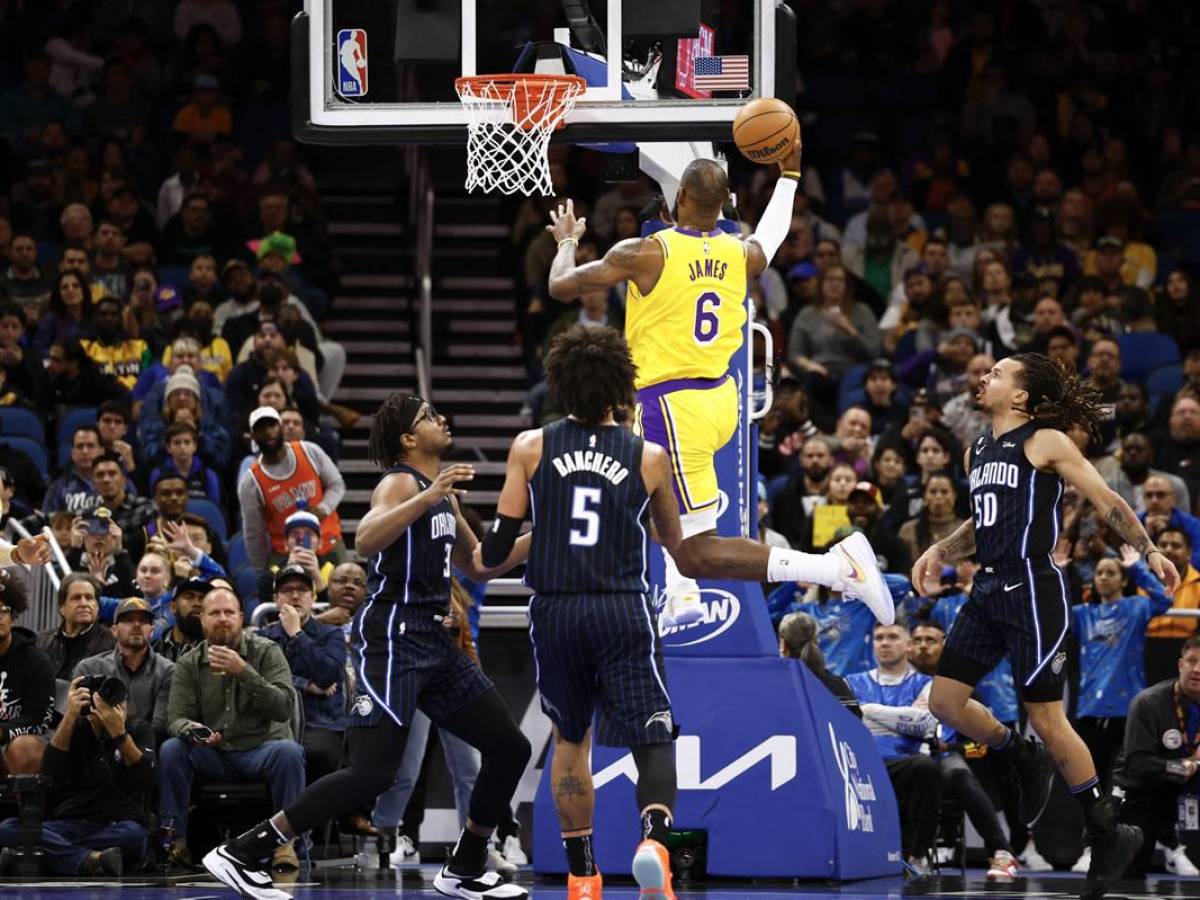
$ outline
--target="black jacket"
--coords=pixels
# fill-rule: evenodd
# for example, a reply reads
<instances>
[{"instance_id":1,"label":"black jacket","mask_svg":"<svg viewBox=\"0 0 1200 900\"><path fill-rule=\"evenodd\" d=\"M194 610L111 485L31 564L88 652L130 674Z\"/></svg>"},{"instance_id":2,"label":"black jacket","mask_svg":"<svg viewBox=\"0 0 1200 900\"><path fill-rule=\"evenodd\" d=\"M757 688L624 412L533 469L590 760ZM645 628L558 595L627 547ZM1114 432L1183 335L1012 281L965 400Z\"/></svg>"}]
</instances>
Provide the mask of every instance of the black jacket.
<instances>
[{"instance_id":1,"label":"black jacket","mask_svg":"<svg viewBox=\"0 0 1200 900\"><path fill-rule=\"evenodd\" d=\"M1131 703L1127 715L1123 748L1115 773L1115 782L1125 788L1129 798L1137 794L1152 794L1170 790L1181 785L1183 780L1168 773L1166 762L1188 758L1186 721L1181 729L1178 719L1174 691L1177 680L1169 679L1158 683L1138 693ZM1192 704L1184 698L1182 703L1185 719Z\"/></svg>"},{"instance_id":2,"label":"black jacket","mask_svg":"<svg viewBox=\"0 0 1200 900\"><path fill-rule=\"evenodd\" d=\"M22 735L38 735L47 731L53 718L55 695L54 666L44 653L36 647L34 633L22 627L14 627L9 651L0 656L0 743L6 743L14 737Z\"/></svg>"},{"instance_id":3,"label":"black jacket","mask_svg":"<svg viewBox=\"0 0 1200 900\"><path fill-rule=\"evenodd\" d=\"M63 752L51 744L46 747L42 763L42 774L54 777L49 818L57 820L83 820L95 822L106 822L130 820L145 824L148 798L156 785L156 760L152 749L142 748L142 757L135 765L129 766L106 735L97 736L88 720L82 718L76 722L69 749Z\"/></svg>"},{"instance_id":4,"label":"black jacket","mask_svg":"<svg viewBox=\"0 0 1200 900\"><path fill-rule=\"evenodd\" d=\"M116 642L110 627L97 621L88 630L73 638L65 637L60 626L37 634L36 645L50 660L55 678L70 679L77 663L84 659L114 649Z\"/></svg>"}]
</instances>

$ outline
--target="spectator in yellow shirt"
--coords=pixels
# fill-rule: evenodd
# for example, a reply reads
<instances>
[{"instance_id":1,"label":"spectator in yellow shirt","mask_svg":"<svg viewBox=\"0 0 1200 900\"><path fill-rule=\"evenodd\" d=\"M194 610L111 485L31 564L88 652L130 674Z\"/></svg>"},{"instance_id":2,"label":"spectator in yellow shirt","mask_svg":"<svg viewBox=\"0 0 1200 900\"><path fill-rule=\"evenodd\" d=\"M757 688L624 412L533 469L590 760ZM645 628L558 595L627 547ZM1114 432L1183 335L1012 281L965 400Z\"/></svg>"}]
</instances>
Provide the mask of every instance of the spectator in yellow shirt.
<instances>
[{"instance_id":1,"label":"spectator in yellow shirt","mask_svg":"<svg viewBox=\"0 0 1200 900\"><path fill-rule=\"evenodd\" d=\"M121 303L111 296L105 296L94 307L95 338L80 340L83 348L103 373L113 376L126 390L132 390L139 376L151 364L151 356L147 343L140 338L130 338L124 330Z\"/></svg>"},{"instance_id":2,"label":"spectator in yellow shirt","mask_svg":"<svg viewBox=\"0 0 1200 900\"><path fill-rule=\"evenodd\" d=\"M202 72L195 77L192 100L178 111L172 128L193 144L212 144L218 137L231 135L233 128L231 111L220 99L218 78Z\"/></svg>"}]
</instances>

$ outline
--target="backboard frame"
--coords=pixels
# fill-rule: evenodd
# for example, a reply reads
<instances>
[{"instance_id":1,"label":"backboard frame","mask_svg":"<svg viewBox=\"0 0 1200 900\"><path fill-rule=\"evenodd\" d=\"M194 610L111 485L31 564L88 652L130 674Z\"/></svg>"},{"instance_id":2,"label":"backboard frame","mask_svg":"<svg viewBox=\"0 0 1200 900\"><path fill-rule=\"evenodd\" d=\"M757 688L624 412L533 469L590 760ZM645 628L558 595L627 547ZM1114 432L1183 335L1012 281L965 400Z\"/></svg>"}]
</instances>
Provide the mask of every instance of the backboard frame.
<instances>
[{"instance_id":1,"label":"backboard frame","mask_svg":"<svg viewBox=\"0 0 1200 900\"><path fill-rule=\"evenodd\" d=\"M305 0L305 9L291 21L292 125L296 138L306 143L339 145L427 143L432 144L460 144L466 141L466 117L459 103L336 103L328 75L335 64L330 0ZM555 135L554 142L577 143L728 140L733 119L742 105L755 96L775 96L775 0L751 0L759 24L754 30L750 83L758 88L745 97L701 100L643 100L635 103L618 99L621 73L620 53L609 55L607 86L590 88L569 117L567 126ZM475 74L475 48L468 23L473 23L473 0L463 0L462 74ZM620 35L622 0L607 0L609 36Z\"/></svg>"}]
</instances>

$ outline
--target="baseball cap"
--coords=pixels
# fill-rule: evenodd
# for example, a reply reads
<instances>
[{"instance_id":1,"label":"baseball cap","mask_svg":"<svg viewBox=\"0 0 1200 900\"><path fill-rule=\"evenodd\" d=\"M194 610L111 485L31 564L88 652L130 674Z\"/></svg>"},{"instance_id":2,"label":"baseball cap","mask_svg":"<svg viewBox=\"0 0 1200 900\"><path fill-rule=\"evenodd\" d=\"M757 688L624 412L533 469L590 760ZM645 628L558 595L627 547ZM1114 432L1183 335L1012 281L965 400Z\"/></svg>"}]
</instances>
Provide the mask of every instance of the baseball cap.
<instances>
[{"instance_id":1,"label":"baseball cap","mask_svg":"<svg viewBox=\"0 0 1200 900\"><path fill-rule=\"evenodd\" d=\"M284 531L285 535L295 528L300 527L307 527L320 534L321 528L320 519L312 512L305 510L298 510L286 518L284 525Z\"/></svg>"},{"instance_id":2,"label":"baseball cap","mask_svg":"<svg viewBox=\"0 0 1200 900\"><path fill-rule=\"evenodd\" d=\"M136 613L143 613L153 621L153 612L146 600L140 597L128 597L119 604L114 616L114 622L119 622L124 615Z\"/></svg>"},{"instance_id":3,"label":"baseball cap","mask_svg":"<svg viewBox=\"0 0 1200 900\"><path fill-rule=\"evenodd\" d=\"M874 372L879 371L885 372L894 379L894 369L891 361L885 358L876 358L869 363L864 374L864 383L869 376Z\"/></svg>"},{"instance_id":4,"label":"baseball cap","mask_svg":"<svg viewBox=\"0 0 1200 900\"><path fill-rule=\"evenodd\" d=\"M312 577L303 567L294 564L285 566L277 572L274 578L273 586L274 590L278 590L285 582L298 579L304 581L311 589L314 585Z\"/></svg>"},{"instance_id":5,"label":"baseball cap","mask_svg":"<svg viewBox=\"0 0 1200 900\"><path fill-rule=\"evenodd\" d=\"M205 594L210 590L211 586L210 582L205 579L197 577L193 577L178 583L173 590L172 597L177 597L183 593L191 591L196 591Z\"/></svg>"},{"instance_id":6,"label":"baseball cap","mask_svg":"<svg viewBox=\"0 0 1200 900\"><path fill-rule=\"evenodd\" d=\"M1118 250L1123 248L1123 243L1120 239L1110 235L1106 235L1099 238L1095 243L1095 249L1100 250L1112 248Z\"/></svg>"},{"instance_id":7,"label":"baseball cap","mask_svg":"<svg viewBox=\"0 0 1200 900\"><path fill-rule=\"evenodd\" d=\"M809 279L815 277L818 273L816 266L810 262L805 261L797 263L790 268L787 273L788 280L803 279Z\"/></svg>"},{"instance_id":8,"label":"baseball cap","mask_svg":"<svg viewBox=\"0 0 1200 900\"><path fill-rule=\"evenodd\" d=\"M251 413L249 419L249 426L252 431L258 423L268 420L273 420L281 425L281 418L278 411L272 407L268 406L260 406Z\"/></svg>"},{"instance_id":9,"label":"baseball cap","mask_svg":"<svg viewBox=\"0 0 1200 900\"><path fill-rule=\"evenodd\" d=\"M250 265L244 260L236 257L227 261L222 268L222 275L223 277L228 274L234 269L239 268L250 270Z\"/></svg>"},{"instance_id":10,"label":"baseball cap","mask_svg":"<svg viewBox=\"0 0 1200 900\"><path fill-rule=\"evenodd\" d=\"M158 288L154 295L154 301L155 307L158 312L166 312L178 308L182 305L182 298L176 289L170 285L165 285Z\"/></svg>"},{"instance_id":11,"label":"baseball cap","mask_svg":"<svg viewBox=\"0 0 1200 900\"><path fill-rule=\"evenodd\" d=\"M967 337L977 349L979 345L979 336L972 330L962 326L958 326L950 329L946 334L944 339L948 341L960 337Z\"/></svg>"},{"instance_id":12,"label":"baseball cap","mask_svg":"<svg viewBox=\"0 0 1200 900\"><path fill-rule=\"evenodd\" d=\"M847 496L847 501L857 498L863 498L868 500L878 506L880 505L879 495L877 489L872 483L860 480Z\"/></svg>"},{"instance_id":13,"label":"baseball cap","mask_svg":"<svg viewBox=\"0 0 1200 900\"><path fill-rule=\"evenodd\" d=\"M906 281L911 277L916 276L922 276L929 277L928 267L923 263L919 263L908 268L903 275L903 280Z\"/></svg>"}]
</instances>

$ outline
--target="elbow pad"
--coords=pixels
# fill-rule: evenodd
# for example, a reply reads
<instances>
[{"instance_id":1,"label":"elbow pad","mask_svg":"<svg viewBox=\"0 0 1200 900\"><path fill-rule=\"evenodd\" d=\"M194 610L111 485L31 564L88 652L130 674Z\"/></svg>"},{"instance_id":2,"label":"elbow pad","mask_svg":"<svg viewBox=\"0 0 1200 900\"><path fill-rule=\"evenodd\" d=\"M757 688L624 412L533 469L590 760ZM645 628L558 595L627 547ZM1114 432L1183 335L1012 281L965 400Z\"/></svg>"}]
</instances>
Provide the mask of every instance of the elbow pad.
<instances>
[{"instance_id":1,"label":"elbow pad","mask_svg":"<svg viewBox=\"0 0 1200 900\"><path fill-rule=\"evenodd\" d=\"M495 521L483 540L481 553L484 566L488 568L494 568L499 566L505 561L512 550L518 535L523 520L498 514Z\"/></svg>"}]
</instances>

